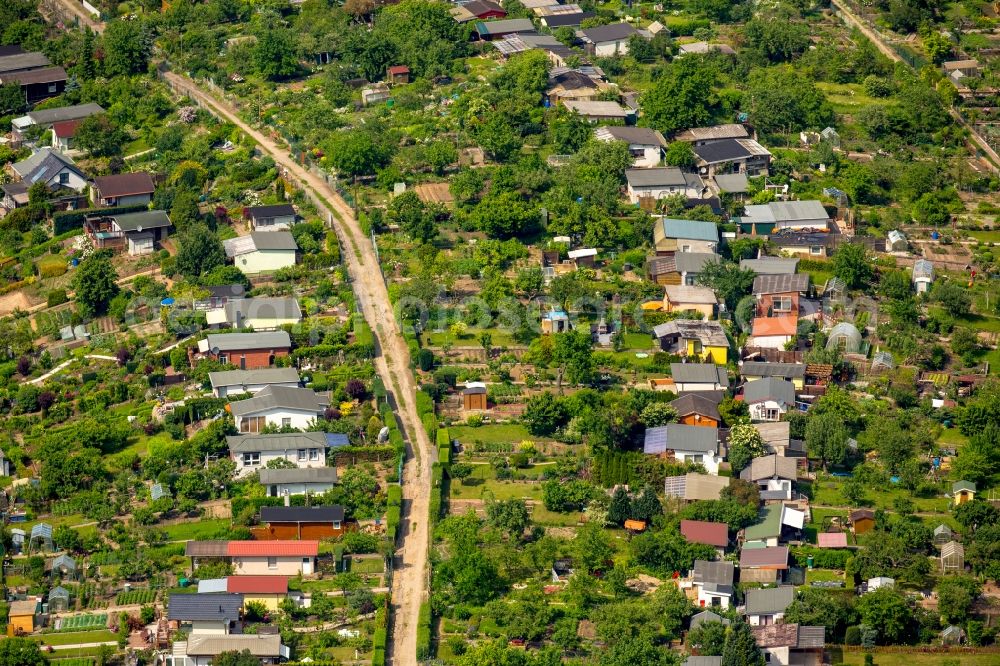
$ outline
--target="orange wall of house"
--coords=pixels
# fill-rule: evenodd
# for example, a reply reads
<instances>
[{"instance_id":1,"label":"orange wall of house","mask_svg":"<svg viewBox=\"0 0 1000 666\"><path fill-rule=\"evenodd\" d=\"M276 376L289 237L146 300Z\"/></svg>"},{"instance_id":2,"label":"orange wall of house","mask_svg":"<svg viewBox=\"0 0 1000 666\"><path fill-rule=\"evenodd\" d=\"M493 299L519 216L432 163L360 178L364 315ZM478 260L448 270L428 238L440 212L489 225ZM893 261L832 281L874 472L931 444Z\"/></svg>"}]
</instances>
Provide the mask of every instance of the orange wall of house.
<instances>
[{"instance_id":1,"label":"orange wall of house","mask_svg":"<svg viewBox=\"0 0 1000 666\"><path fill-rule=\"evenodd\" d=\"M335 538L343 534L345 530L342 523L341 529L334 529L331 523L303 523L299 525L292 523L277 523L266 526L258 527L251 530L253 537L258 540L295 540L299 539L308 540L314 540L330 538ZM301 526L301 537L298 530Z\"/></svg>"},{"instance_id":2,"label":"orange wall of house","mask_svg":"<svg viewBox=\"0 0 1000 666\"><path fill-rule=\"evenodd\" d=\"M718 427L719 423L714 419L704 416L696 419L697 415L692 414L680 418L679 423L687 425L711 427Z\"/></svg>"},{"instance_id":3,"label":"orange wall of house","mask_svg":"<svg viewBox=\"0 0 1000 666\"><path fill-rule=\"evenodd\" d=\"M464 396L464 409L483 410L487 409L487 398L486 394L472 394Z\"/></svg>"},{"instance_id":4,"label":"orange wall of house","mask_svg":"<svg viewBox=\"0 0 1000 666\"><path fill-rule=\"evenodd\" d=\"M777 297L785 298L790 296L792 303L792 309L791 313L779 313L782 314L794 314L798 313L799 307L799 296L798 292L789 292L791 293L771 294L767 294L761 295L758 305L758 316L767 316L768 309L772 307L774 299Z\"/></svg>"}]
</instances>

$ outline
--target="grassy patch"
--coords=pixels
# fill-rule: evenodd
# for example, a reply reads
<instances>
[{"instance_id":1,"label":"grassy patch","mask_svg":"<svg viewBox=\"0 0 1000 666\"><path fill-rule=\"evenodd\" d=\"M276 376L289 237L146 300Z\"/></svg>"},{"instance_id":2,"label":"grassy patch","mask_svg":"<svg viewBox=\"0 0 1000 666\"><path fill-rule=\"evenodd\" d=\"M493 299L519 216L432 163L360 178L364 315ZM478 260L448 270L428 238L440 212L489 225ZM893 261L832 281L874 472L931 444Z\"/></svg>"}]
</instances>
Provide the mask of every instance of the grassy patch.
<instances>
[{"instance_id":1,"label":"grassy patch","mask_svg":"<svg viewBox=\"0 0 1000 666\"><path fill-rule=\"evenodd\" d=\"M945 497L933 497L929 498L913 497L903 488L891 484L884 488L866 488L866 497L869 504L876 508L892 511L894 499L905 497L911 499L919 512L929 512L948 513L949 505L949 499ZM813 483L813 504L820 506L851 506L852 504L841 492L845 480L838 478L825 478Z\"/></svg>"},{"instance_id":2,"label":"grassy patch","mask_svg":"<svg viewBox=\"0 0 1000 666\"><path fill-rule=\"evenodd\" d=\"M355 573L366 574L380 574L384 572L384 561L380 558L365 558L361 559L350 559L350 571Z\"/></svg>"},{"instance_id":3,"label":"grassy patch","mask_svg":"<svg viewBox=\"0 0 1000 666\"><path fill-rule=\"evenodd\" d=\"M959 428L950 428L948 429L943 429L940 436L938 437L937 442L939 444L958 447L968 443L968 438L960 432Z\"/></svg>"},{"instance_id":4,"label":"grassy patch","mask_svg":"<svg viewBox=\"0 0 1000 666\"><path fill-rule=\"evenodd\" d=\"M540 504L536 504L531 506L531 518L534 523L542 526L551 527L569 527L579 525L583 514L579 512L561 513L550 511Z\"/></svg>"},{"instance_id":5,"label":"grassy patch","mask_svg":"<svg viewBox=\"0 0 1000 666\"><path fill-rule=\"evenodd\" d=\"M494 479L486 479L478 482L466 485L458 484L452 484L451 495L456 498L463 499L483 499L489 495L495 500L521 499L542 501L542 490L539 484L531 482L498 481Z\"/></svg>"},{"instance_id":6,"label":"grassy patch","mask_svg":"<svg viewBox=\"0 0 1000 666\"><path fill-rule=\"evenodd\" d=\"M231 526L231 521L227 519L203 519L196 522L184 523L164 527L168 541L210 540L216 538L228 538L227 534Z\"/></svg>"},{"instance_id":7,"label":"grassy patch","mask_svg":"<svg viewBox=\"0 0 1000 666\"><path fill-rule=\"evenodd\" d=\"M117 640L117 635L107 630L94 630L96 631L74 632L65 632L49 634L45 634L39 637L40 640L43 644L55 646L104 642Z\"/></svg>"},{"instance_id":8,"label":"grassy patch","mask_svg":"<svg viewBox=\"0 0 1000 666\"><path fill-rule=\"evenodd\" d=\"M866 107L876 103L875 99L865 94L863 86L858 84L841 84L825 82L817 82L816 86L825 93L835 112L839 114L854 114Z\"/></svg>"},{"instance_id":9,"label":"grassy patch","mask_svg":"<svg viewBox=\"0 0 1000 666\"><path fill-rule=\"evenodd\" d=\"M478 427L454 426L448 429L451 437L466 445L476 442L491 444L502 443L518 443L522 441L534 439L523 425L517 424L492 424Z\"/></svg>"},{"instance_id":10,"label":"grassy patch","mask_svg":"<svg viewBox=\"0 0 1000 666\"><path fill-rule=\"evenodd\" d=\"M977 231L965 231L969 236L981 242L1000 242L1000 231L993 231L979 230Z\"/></svg>"},{"instance_id":11,"label":"grassy patch","mask_svg":"<svg viewBox=\"0 0 1000 666\"><path fill-rule=\"evenodd\" d=\"M962 652L957 652L953 654L938 653L934 654L922 653L914 651L901 653L875 653L874 658L875 666L939 666L945 659L951 659L963 666L988 666L996 663L997 654L969 654ZM830 650L832 664L842 664L849 666L864 664L864 653L860 651L856 652L844 652L838 649Z\"/></svg>"},{"instance_id":12,"label":"grassy patch","mask_svg":"<svg viewBox=\"0 0 1000 666\"><path fill-rule=\"evenodd\" d=\"M808 585L814 582L844 581L844 576L843 572L825 569L806 570L806 584Z\"/></svg>"}]
</instances>

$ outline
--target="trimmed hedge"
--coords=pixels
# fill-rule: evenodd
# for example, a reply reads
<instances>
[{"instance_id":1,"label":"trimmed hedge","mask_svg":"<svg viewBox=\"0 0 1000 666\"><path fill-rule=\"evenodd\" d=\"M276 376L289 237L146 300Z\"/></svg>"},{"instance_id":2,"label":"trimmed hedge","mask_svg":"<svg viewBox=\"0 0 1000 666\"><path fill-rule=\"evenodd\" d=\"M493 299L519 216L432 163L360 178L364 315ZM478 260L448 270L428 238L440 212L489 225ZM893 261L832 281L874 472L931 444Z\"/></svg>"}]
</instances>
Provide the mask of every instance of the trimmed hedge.
<instances>
[{"instance_id":1,"label":"trimmed hedge","mask_svg":"<svg viewBox=\"0 0 1000 666\"><path fill-rule=\"evenodd\" d=\"M431 622L432 618L430 604L428 600L421 604L418 617L417 640L417 660L424 660L432 657L431 648Z\"/></svg>"},{"instance_id":2,"label":"trimmed hedge","mask_svg":"<svg viewBox=\"0 0 1000 666\"><path fill-rule=\"evenodd\" d=\"M418 414L422 417L427 414L433 414L435 410L434 401L425 391L418 390L416 394L416 407Z\"/></svg>"},{"instance_id":3,"label":"trimmed hedge","mask_svg":"<svg viewBox=\"0 0 1000 666\"><path fill-rule=\"evenodd\" d=\"M436 439L438 428L438 422L436 416L432 413L427 413L422 416L422 424L428 436L432 441Z\"/></svg>"},{"instance_id":4,"label":"trimmed hedge","mask_svg":"<svg viewBox=\"0 0 1000 666\"><path fill-rule=\"evenodd\" d=\"M57 236L73 230L82 228L86 216L93 215L100 215L105 216L143 211L148 210L148 206L140 205L114 207L83 209L68 211L57 211L53 215L54 234Z\"/></svg>"},{"instance_id":5,"label":"trimmed hedge","mask_svg":"<svg viewBox=\"0 0 1000 666\"><path fill-rule=\"evenodd\" d=\"M436 441L438 448L438 454L439 462L446 468L450 465L451 453L451 438L448 428L439 428L437 432Z\"/></svg>"},{"instance_id":6,"label":"trimmed hedge","mask_svg":"<svg viewBox=\"0 0 1000 666\"><path fill-rule=\"evenodd\" d=\"M400 485L389 485L387 489L387 502L388 506L401 506L402 500L402 490Z\"/></svg>"},{"instance_id":7,"label":"trimmed hedge","mask_svg":"<svg viewBox=\"0 0 1000 666\"><path fill-rule=\"evenodd\" d=\"M845 549L824 549L808 546L792 548L791 554L796 565L802 567L807 566L808 557L813 556L813 566L817 568L845 570L849 559L853 556L853 551Z\"/></svg>"}]
</instances>

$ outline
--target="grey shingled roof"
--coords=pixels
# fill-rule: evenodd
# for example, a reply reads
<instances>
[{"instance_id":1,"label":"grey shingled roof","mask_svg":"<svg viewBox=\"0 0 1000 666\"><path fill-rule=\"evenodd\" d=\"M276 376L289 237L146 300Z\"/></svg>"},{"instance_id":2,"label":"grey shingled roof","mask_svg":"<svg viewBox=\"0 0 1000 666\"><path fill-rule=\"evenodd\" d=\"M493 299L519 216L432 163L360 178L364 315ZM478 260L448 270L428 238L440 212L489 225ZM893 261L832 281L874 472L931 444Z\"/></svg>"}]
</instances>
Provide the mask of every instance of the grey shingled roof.
<instances>
[{"instance_id":1,"label":"grey shingled roof","mask_svg":"<svg viewBox=\"0 0 1000 666\"><path fill-rule=\"evenodd\" d=\"M294 368L262 368L253 370L237 370L213 372L209 373L209 380L213 388L235 386L244 386L266 384L278 384L299 383L299 372Z\"/></svg>"},{"instance_id":2,"label":"grey shingled roof","mask_svg":"<svg viewBox=\"0 0 1000 666\"><path fill-rule=\"evenodd\" d=\"M690 620L690 628L693 629L702 624L708 622L718 622L728 626L731 623L728 619L716 614L711 611L706 610L693 615Z\"/></svg>"},{"instance_id":3,"label":"grey shingled roof","mask_svg":"<svg viewBox=\"0 0 1000 666\"><path fill-rule=\"evenodd\" d=\"M261 507L260 513L261 521L267 523L294 523L317 522L325 523L338 522L343 522L345 515L344 507L337 505L329 506L314 506L308 507L286 506L273 506Z\"/></svg>"},{"instance_id":4,"label":"grey shingled roof","mask_svg":"<svg viewBox=\"0 0 1000 666\"><path fill-rule=\"evenodd\" d=\"M759 380L748 382L744 386L744 401L748 404L770 400L787 405L792 405L795 401L795 392L794 385L789 381L775 377L767 377Z\"/></svg>"},{"instance_id":5,"label":"grey shingled roof","mask_svg":"<svg viewBox=\"0 0 1000 666\"><path fill-rule=\"evenodd\" d=\"M795 258L773 257L761 257L754 259L742 259L740 262L740 269L752 270L758 275L794 274L797 270L799 259Z\"/></svg>"},{"instance_id":6,"label":"grey shingled roof","mask_svg":"<svg viewBox=\"0 0 1000 666\"><path fill-rule=\"evenodd\" d=\"M797 463L795 459L772 454L770 455L753 458L750 465L742 470L740 474L741 479L755 482L776 477L782 479L797 480Z\"/></svg>"},{"instance_id":7,"label":"grey shingled roof","mask_svg":"<svg viewBox=\"0 0 1000 666\"><path fill-rule=\"evenodd\" d=\"M684 339L697 339L707 346L729 347L729 341L722 326L718 321L708 320L684 320L678 319L659 324L653 328L653 333L657 339L674 336Z\"/></svg>"},{"instance_id":8,"label":"grey shingled roof","mask_svg":"<svg viewBox=\"0 0 1000 666\"><path fill-rule=\"evenodd\" d=\"M718 383L724 386L728 386L728 376L725 369L712 363L671 363L671 375L675 382L688 383Z\"/></svg>"},{"instance_id":9,"label":"grey shingled roof","mask_svg":"<svg viewBox=\"0 0 1000 666\"><path fill-rule=\"evenodd\" d=\"M795 599L795 589L792 585L773 588L760 588L748 590L746 594L746 615L752 615L771 614L784 612Z\"/></svg>"},{"instance_id":10,"label":"grey shingled roof","mask_svg":"<svg viewBox=\"0 0 1000 666\"><path fill-rule=\"evenodd\" d=\"M298 248L293 236L290 232L284 231L270 231L266 232L253 232L249 235L253 241L254 245L258 251L272 251L297 250Z\"/></svg>"},{"instance_id":11,"label":"grey shingled roof","mask_svg":"<svg viewBox=\"0 0 1000 666\"><path fill-rule=\"evenodd\" d=\"M604 126L595 130L595 137L599 139L625 141L631 144L638 145L649 145L663 147L666 145L665 140L659 132L653 129L649 128L630 126Z\"/></svg>"},{"instance_id":12,"label":"grey shingled roof","mask_svg":"<svg viewBox=\"0 0 1000 666\"><path fill-rule=\"evenodd\" d=\"M805 273L802 274L795 273L791 274L774 274L758 275L754 280L752 290L754 294L767 294L797 292L804 292L808 291L809 285L809 274Z\"/></svg>"},{"instance_id":13,"label":"grey shingled roof","mask_svg":"<svg viewBox=\"0 0 1000 666\"><path fill-rule=\"evenodd\" d=\"M26 52L17 54L0 57L0 74L19 71L35 69L48 66L50 63L49 59L42 53L38 52Z\"/></svg>"},{"instance_id":14,"label":"grey shingled roof","mask_svg":"<svg viewBox=\"0 0 1000 666\"><path fill-rule=\"evenodd\" d=\"M32 111L26 114L32 121L35 125L49 125L59 122L82 119L104 112L104 108L94 102L80 105L41 110Z\"/></svg>"},{"instance_id":15,"label":"grey shingled roof","mask_svg":"<svg viewBox=\"0 0 1000 666\"><path fill-rule=\"evenodd\" d=\"M700 189L704 187L703 181L696 173L686 172L676 167L657 167L655 168L635 168L626 170L626 178L629 185L633 187L665 187L669 186L695 188Z\"/></svg>"},{"instance_id":16,"label":"grey shingled roof","mask_svg":"<svg viewBox=\"0 0 1000 666\"><path fill-rule=\"evenodd\" d=\"M297 299L284 297L259 297L237 299L227 302L224 308L228 322L235 322L237 312L244 319L302 319L302 312ZM281 232L264 232L267 235Z\"/></svg>"},{"instance_id":17,"label":"grey shingled roof","mask_svg":"<svg viewBox=\"0 0 1000 666\"><path fill-rule=\"evenodd\" d=\"M252 349L283 349L290 348L291 344L290 336L287 331L272 331L268 332L209 334L206 338L209 350L230 351L236 351Z\"/></svg>"},{"instance_id":18,"label":"grey shingled roof","mask_svg":"<svg viewBox=\"0 0 1000 666\"><path fill-rule=\"evenodd\" d=\"M239 614L243 604L243 595L226 593L216 594L196 594L174 593L169 595L168 610L168 619L182 621L214 621L227 622L239 620Z\"/></svg>"},{"instance_id":19,"label":"grey shingled roof","mask_svg":"<svg viewBox=\"0 0 1000 666\"><path fill-rule=\"evenodd\" d=\"M11 168L21 177L23 181L29 184L47 180L64 168L68 168L76 172L80 177L84 177L83 173L76 167L72 159L50 147L44 147L24 160L13 164Z\"/></svg>"},{"instance_id":20,"label":"grey shingled roof","mask_svg":"<svg viewBox=\"0 0 1000 666\"><path fill-rule=\"evenodd\" d=\"M694 451L709 453L714 453L718 451L718 428L673 423L653 428L649 428L645 431L644 442L644 453L651 454L662 453L667 450Z\"/></svg>"},{"instance_id":21,"label":"grey shingled roof","mask_svg":"<svg viewBox=\"0 0 1000 666\"><path fill-rule=\"evenodd\" d=\"M313 468L294 468L278 469L262 468L258 474L262 485L293 483L328 483L335 484L338 480L336 468L332 467L315 467Z\"/></svg>"},{"instance_id":22,"label":"grey shingled roof","mask_svg":"<svg viewBox=\"0 0 1000 666\"><path fill-rule=\"evenodd\" d=\"M696 414L709 417L717 421L721 421L721 417L716 403L711 399L701 396L696 393L689 393L669 403L677 412L680 417L692 414Z\"/></svg>"},{"instance_id":23,"label":"grey shingled roof","mask_svg":"<svg viewBox=\"0 0 1000 666\"><path fill-rule=\"evenodd\" d=\"M795 378L805 378L806 364L784 363L774 363L751 361L745 361L741 368L741 375L747 377L751 376L758 377L779 377L788 379Z\"/></svg>"},{"instance_id":24,"label":"grey shingled roof","mask_svg":"<svg viewBox=\"0 0 1000 666\"><path fill-rule=\"evenodd\" d=\"M133 232L157 228L165 228L171 226L171 222L165 212L161 210L156 210L114 215L113 218L120 229L125 232Z\"/></svg>"},{"instance_id":25,"label":"grey shingled roof","mask_svg":"<svg viewBox=\"0 0 1000 666\"><path fill-rule=\"evenodd\" d=\"M316 413L322 412L329 403L328 398L317 393L311 389L279 386L272 385L265 388L250 399L231 402L230 407L233 416L237 418L246 415L273 409L283 409Z\"/></svg>"},{"instance_id":26,"label":"grey shingled roof","mask_svg":"<svg viewBox=\"0 0 1000 666\"><path fill-rule=\"evenodd\" d=\"M731 591L734 580L735 568L733 562L695 560L693 571L693 582L702 584L720 592Z\"/></svg>"},{"instance_id":27,"label":"grey shingled roof","mask_svg":"<svg viewBox=\"0 0 1000 666\"><path fill-rule=\"evenodd\" d=\"M584 35L586 39L595 44L612 41L627 39L639 32L634 27L626 23L617 23L590 28L580 31Z\"/></svg>"},{"instance_id":28,"label":"grey shingled roof","mask_svg":"<svg viewBox=\"0 0 1000 666\"><path fill-rule=\"evenodd\" d=\"M250 434L227 436L226 440L231 452L235 453L296 450L302 448L326 447L328 443L327 433L316 432L294 433Z\"/></svg>"}]
</instances>

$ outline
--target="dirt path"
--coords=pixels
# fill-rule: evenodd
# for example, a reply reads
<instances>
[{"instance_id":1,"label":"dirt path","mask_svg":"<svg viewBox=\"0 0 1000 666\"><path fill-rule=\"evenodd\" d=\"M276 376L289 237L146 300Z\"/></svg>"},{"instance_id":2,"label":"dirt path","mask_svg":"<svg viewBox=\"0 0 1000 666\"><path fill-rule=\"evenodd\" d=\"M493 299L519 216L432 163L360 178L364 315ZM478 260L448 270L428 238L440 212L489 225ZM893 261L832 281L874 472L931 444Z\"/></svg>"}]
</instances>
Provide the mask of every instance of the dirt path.
<instances>
[{"instance_id":1,"label":"dirt path","mask_svg":"<svg viewBox=\"0 0 1000 666\"><path fill-rule=\"evenodd\" d=\"M416 666L416 630L420 604L427 597L429 536L428 518L432 463L436 454L416 412L415 403L416 386L410 367L409 353L390 304L388 293L372 248L349 206L325 180L302 167L271 138L249 126L229 103L218 99L201 88L192 80L172 72L165 72L162 77L177 93L188 95L213 114L237 125L259 145L261 151L272 157L279 166L303 188L335 230L344 248L344 258L361 311L371 326L378 342L379 352L375 359L376 369L395 398L395 408L407 441L407 457L402 478L403 500L400 536L402 544L395 557L392 590L393 624L387 657L388 662L399 665Z\"/></svg>"},{"instance_id":2,"label":"dirt path","mask_svg":"<svg viewBox=\"0 0 1000 666\"><path fill-rule=\"evenodd\" d=\"M69 24L75 19L81 27L88 27L99 34L104 32L105 25L96 19L84 9L81 3L74 0L44 0L40 4L39 9L42 14L51 20L56 19L60 20L64 23Z\"/></svg>"},{"instance_id":3,"label":"dirt path","mask_svg":"<svg viewBox=\"0 0 1000 666\"><path fill-rule=\"evenodd\" d=\"M831 4L839 11L845 22L856 28L866 37L887 57L894 62L900 62L908 65L897 52L888 45L882 37L852 11L843 0L831 0ZM954 108L949 106L948 111L954 120L969 131L969 137L988 158L987 163L992 171L996 172L1000 163L1000 156L960 114Z\"/></svg>"}]
</instances>

